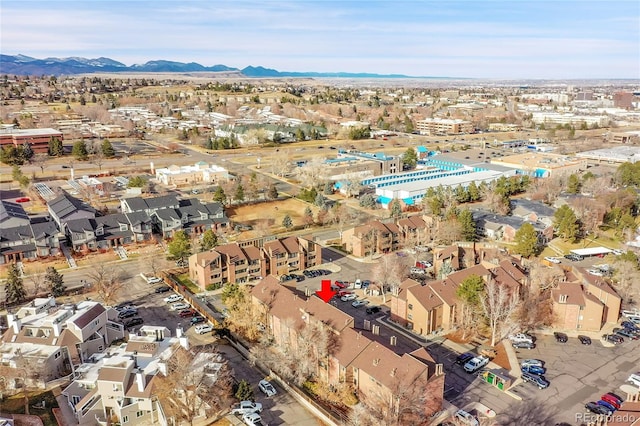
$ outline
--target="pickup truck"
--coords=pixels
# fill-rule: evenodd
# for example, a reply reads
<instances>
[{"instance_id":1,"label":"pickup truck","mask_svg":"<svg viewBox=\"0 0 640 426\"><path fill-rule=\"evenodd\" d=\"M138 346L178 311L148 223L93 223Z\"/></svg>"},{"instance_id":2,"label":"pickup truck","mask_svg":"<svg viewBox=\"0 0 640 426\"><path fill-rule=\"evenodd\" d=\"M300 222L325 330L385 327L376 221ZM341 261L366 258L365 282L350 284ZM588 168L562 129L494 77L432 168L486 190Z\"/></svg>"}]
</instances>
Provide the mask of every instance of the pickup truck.
<instances>
[{"instance_id":1,"label":"pickup truck","mask_svg":"<svg viewBox=\"0 0 640 426\"><path fill-rule=\"evenodd\" d=\"M244 415L250 413L260 413L262 410L262 404L250 401L241 401L238 405L234 407L231 411L232 414L240 415Z\"/></svg>"},{"instance_id":2,"label":"pickup truck","mask_svg":"<svg viewBox=\"0 0 640 426\"><path fill-rule=\"evenodd\" d=\"M480 356L478 356L473 358L464 365L464 370L468 373L473 373L477 371L488 364L490 360L488 357Z\"/></svg>"}]
</instances>

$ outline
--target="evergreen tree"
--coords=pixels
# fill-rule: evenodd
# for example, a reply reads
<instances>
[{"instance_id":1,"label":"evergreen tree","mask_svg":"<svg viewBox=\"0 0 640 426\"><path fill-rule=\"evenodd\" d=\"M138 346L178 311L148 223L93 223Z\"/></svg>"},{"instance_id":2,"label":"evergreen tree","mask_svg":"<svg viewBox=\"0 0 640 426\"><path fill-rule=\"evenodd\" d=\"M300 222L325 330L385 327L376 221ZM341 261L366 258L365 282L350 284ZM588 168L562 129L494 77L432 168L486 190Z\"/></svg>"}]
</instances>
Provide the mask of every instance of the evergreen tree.
<instances>
[{"instance_id":1,"label":"evergreen tree","mask_svg":"<svg viewBox=\"0 0 640 426\"><path fill-rule=\"evenodd\" d=\"M359 205L362 207L371 209L375 209L377 205L376 202L376 197L371 194L364 194L363 196L359 198Z\"/></svg>"},{"instance_id":2,"label":"evergreen tree","mask_svg":"<svg viewBox=\"0 0 640 426\"><path fill-rule=\"evenodd\" d=\"M49 142L48 149L48 154L51 156L60 156L64 155L64 149L62 141L58 138L56 137L52 137Z\"/></svg>"},{"instance_id":3,"label":"evergreen tree","mask_svg":"<svg viewBox=\"0 0 640 426\"><path fill-rule=\"evenodd\" d=\"M320 193L317 193L314 200L314 205L319 206L317 207L323 208L326 204L326 200L324 196Z\"/></svg>"},{"instance_id":4,"label":"evergreen tree","mask_svg":"<svg viewBox=\"0 0 640 426\"><path fill-rule=\"evenodd\" d=\"M107 158L111 158L115 156L115 150L112 145L110 141L106 138L102 143L101 148L102 154Z\"/></svg>"},{"instance_id":5,"label":"evergreen tree","mask_svg":"<svg viewBox=\"0 0 640 426\"><path fill-rule=\"evenodd\" d=\"M275 184L271 184L270 186L267 194L269 199L273 200L277 199L279 195L276 187Z\"/></svg>"},{"instance_id":6,"label":"evergreen tree","mask_svg":"<svg viewBox=\"0 0 640 426\"><path fill-rule=\"evenodd\" d=\"M55 297L59 297L65 294L66 288L63 277L54 267L48 267L45 274L44 281L54 298Z\"/></svg>"},{"instance_id":7,"label":"evergreen tree","mask_svg":"<svg viewBox=\"0 0 640 426\"><path fill-rule=\"evenodd\" d=\"M575 241L578 237L580 228L578 220L573 210L566 204L560 207L554 214L554 227L559 236L563 237L566 241Z\"/></svg>"},{"instance_id":8,"label":"evergreen tree","mask_svg":"<svg viewBox=\"0 0 640 426\"><path fill-rule=\"evenodd\" d=\"M22 302L26 297L26 293L23 282L22 278L20 277L20 273L16 264L10 264L8 271L7 279L5 285L5 292L6 298L5 300L7 304L11 305Z\"/></svg>"},{"instance_id":9,"label":"evergreen tree","mask_svg":"<svg viewBox=\"0 0 640 426\"><path fill-rule=\"evenodd\" d=\"M313 224L314 220L313 216L313 212L309 206L308 205L305 209L303 217L303 221L305 225L305 226L309 226Z\"/></svg>"},{"instance_id":10,"label":"evergreen tree","mask_svg":"<svg viewBox=\"0 0 640 426\"><path fill-rule=\"evenodd\" d=\"M28 142L24 142L22 146L22 149L21 156L24 161L29 161L34 155L34 151L33 151L31 146Z\"/></svg>"},{"instance_id":11,"label":"evergreen tree","mask_svg":"<svg viewBox=\"0 0 640 426\"><path fill-rule=\"evenodd\" d=\"M332 182L329 181L325 183L323 191L324 195L332 195L333 193L333 186L334 186Z\"/></svg>"},{"instance_id":12,"label":"evergreen tree","mask_svg":"<svg viewBox=\"0 0 640 426\"><path fill-rule=\"evenodd\" d=\"M469 185L467 189L468 197L469 195L469 201L474 202L480 200L481 196L480 192L478 187L474 181L472 181Z\"/></svg>"},{"instance_id":13,"label":"evergreen tree","mask_svg":"<svg viewBox=\"0 0 640 426\"><path fill-rule=\"evenodd\" d=\"M571 174L568 179L567 184L567 192L571 194L576 194L580 193L581 188L582 184L579 177L575 174Z\"/></svg>"},{"instance_id":14,"label":"evergreen tree","mask_svg":"<svg viewBox=\"0 0 640 426\"><path fill-rule=\"evenodd\" d=\"M417 154L414 148L408 148L403 155L403 158L402 158L404 166L408 169L412 169L416 167L417 161Z\"/></svg>"},{"instance_id":15,"label":"evergreen tree","mask_svg":"<svg viewBox=\"0 0 640 426\"><path fill-rule=\"evenodd\" d=\"M190 240L188 236L184 230L180 230L175 233L171 242L167 245L167 249L169 253L169 258L172 260L178 260L183 261L185 257L191 256L191 244Z\"/></svg>"},{"instance_id":16,"label":"evergreen tree","mask_svg":"<svg viewBox=\"0 0 640 426\"><path fill-rule=\"evenodd\" d=\"M464 241L477 241L477 229L475 220L474 220L472 212L468 209L464 209L459 213L458 219L462 229L462 237Z\"/></svg>"},{"instance_id":17,"label":"evergreen tree","mask_svg":"<svg viewBox=\"0 0 640 426\"><path fill-rule=\"evenodd\" d=\"M291 228L293 226L293 222L290 216L288 215L287 215L283 218L282 225L282 226L286 228L287 230Z\"/></svg>"},{"instance_id":18,"label":"evergreen tree","mask_svg":"<svg viewBox=\"0 0 640 426\"><path fill-rule=\"evenodd\" d=\"M253 390L250 384L246 380L242 379L237 385L234 395L239 401L248 400L252 401L254 398Z\"/></svg>"},{"instance_id":19,"label":"evergreen tree","mask_svg":"<svg viewBox=\"0 0 640 426\"><path fill-rule=\"evenodd\" d=\"M459 299L474 307L479 307L481 298L485 288L484 280L478 275L471 275L462 281L456 291L456 294Z\"/></svg>"},{"instance_id":20,"label":"evergreen tree","mask_svg":"<svg viewBox=\"0 0 640 426\"><path fill-rule=\"evenodd\" d=\"M390 217L399 218L402 214L402 207L399 200L397 199L393 199L390 204L389 207L390 213Z\"/></svg>"},{"instance_id":21,"label":"evergreen tree","mask_svg":"<svg viewBox=\"0 0 640 426\"><path fill-rule=\"evenodd\" d=\"M142 176L135 176L131 178L130 177L128 184L126 185L130 188L140 188L144 186L146 182Z\"/></svg>"},{"instance_id":22,"label":"evergreen tree","mask_svg":"<svg viewBox=\"0 0 640 426\"><path fill-rule=\"evenodd\" d=\"M531 223L524 223L517 231L515 235L515 252L527 258L537 253L539 248L537 232Z\"/></svg>"},{"instance_id":23,"label":"evergreen tree","mask_svg":"<svg viewBox=\"0 0 640 426\"><path fill-rule=\"evenodd\" d=\"M82 161L87 159L88 157L88 152L86 146L86 145L83 140L79 140L74 143L72 149L72 155L78 160Z\"/></svg>"},{"instance_id":24,"label":"evergreen tree","mask_svg":"<svg viewBox=\"0 0 640 426\"><path fill-rule=\"evenodd\" d=\"M226 194L221 186L218 186L215 190L212 198L213 200L222 204L225 205L227 200Z\"/></svg>"},{"instance_id":25,"label":"evergreen tree","mask_svg":"<svg viewBox=\"0 0 640 426\"><path fill-rule=\"evenodd\" d=\"M468 192L465 188L460 185L458 185L454 190L454 194L457 202L460 203L465 203L469 201L470 199Z\"/></svg>"},{"instance_id":26,"label":"evergreen tree","mask_svg":"<svg viewBox=\"0 0 640 426\"><path fill-rule=\"evenodd\" d=\"M200 241L200 251L202 252L210 250L217 246L218 246L218 238L216 234L213 230L209 229L202 234Z\"/></svg>"},{"instance_id":27,"label":"evergreen tree","mask_svg":"<svg viewBox=\"0 0 640 426\"><path fill-rule=\"evenodd\" d=\"M239 202L243 202L245 198L244 193L244 188L241 183L238 183L234 196L234 199Z\"/></svg>"}]
</instances>

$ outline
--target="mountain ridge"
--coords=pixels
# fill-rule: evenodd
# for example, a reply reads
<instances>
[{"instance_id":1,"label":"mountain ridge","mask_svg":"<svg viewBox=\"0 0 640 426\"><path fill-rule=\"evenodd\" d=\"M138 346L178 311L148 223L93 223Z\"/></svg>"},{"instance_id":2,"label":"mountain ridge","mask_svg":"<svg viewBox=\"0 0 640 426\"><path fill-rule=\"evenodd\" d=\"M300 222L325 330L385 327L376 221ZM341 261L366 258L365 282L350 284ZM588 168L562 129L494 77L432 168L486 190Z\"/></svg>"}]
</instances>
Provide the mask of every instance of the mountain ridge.
<instances>
[{"instance_id":1,"label":"mountain ridge","mask_svg":"<svg viewBox=\"0 0 640 426\"><path fill-rule=\"evenodd\" d=\"M261 66L247 66L241 69L219 64L207 67L195 62L186 63L159 59L148 61L143 64L135 64L130 66L106 57L93 58L73 57L60 58L52 57L41 59L35 58L20 54L16 55L10 55L0 54L0 74L29 75L65 75L86 74L102 72L156 72L239 72L246 77L258 77L339 78L448 78L446 77L420 77L396 74L359 73L339 72L311 72L281 71Z\"/></svg>"}]
</instances>

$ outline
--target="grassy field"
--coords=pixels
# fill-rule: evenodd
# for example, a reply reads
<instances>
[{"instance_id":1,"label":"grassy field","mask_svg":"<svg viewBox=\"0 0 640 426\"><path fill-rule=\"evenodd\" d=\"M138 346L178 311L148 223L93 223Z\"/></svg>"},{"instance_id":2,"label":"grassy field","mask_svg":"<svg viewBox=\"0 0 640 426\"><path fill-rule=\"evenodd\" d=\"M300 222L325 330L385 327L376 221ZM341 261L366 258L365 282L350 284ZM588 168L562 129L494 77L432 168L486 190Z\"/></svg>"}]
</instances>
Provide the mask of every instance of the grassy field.
<instances>
[{"instance_id":1,"label":"grassy field","mask_svg":"<svg viewBox=\"0 0 640 426\"><path fill-rule=\"evenodd\" d=\"M252 231L244 231L241 238L253 238L272 233L285 231L282 222L286 215L290 216L294 226L302 225L304 212L307 206L310 206L315 216L319 209L295 198L288 199L257 204L232 207L227 210L227 214L233 223L241 223L250 225L255 229Z\"/></svg>"}]
</instances>

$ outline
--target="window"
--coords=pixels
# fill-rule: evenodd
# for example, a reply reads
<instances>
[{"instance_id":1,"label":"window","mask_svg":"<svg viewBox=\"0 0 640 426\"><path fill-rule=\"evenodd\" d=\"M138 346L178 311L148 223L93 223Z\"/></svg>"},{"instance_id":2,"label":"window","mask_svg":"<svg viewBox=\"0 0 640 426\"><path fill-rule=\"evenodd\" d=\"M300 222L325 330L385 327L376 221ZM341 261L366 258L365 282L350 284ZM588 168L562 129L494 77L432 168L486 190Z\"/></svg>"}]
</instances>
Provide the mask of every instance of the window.
<instances>
[{"instance_id":1,"label":"window","mask_svg":"<svg viewBox=\"0 0 640 426\"><path fill-rule=\"evenodd\" d=\"M59 351L54 354L54 359L58 359L61 355L61 352Z\"/></svg>"},{"instance_id":2,"label":"window","mask_svg":"<svg viewBox=\"0 0 640 426\"><path fill-rule=\"evenodd\" d=\"M406 317L410 320L412 320L412 314L408 314L408 317Z\"/></svg>"},{"instance_id":3,"label":"window","mask_svg":"<svg viewBox=\"0 0 640 426\"><path fill-rule=\"evenodd\" d=\"M411 310L413 309L413 305L412 304L408 304L408 309Z\"/></svg>"},{"instance_id":4,"label":"window","mask_svg":"<svg viewBox=\"0 0 640 426\"><path fill-rule=\"evenodd\" d=\"M122 423L127 423L129 420L128 416L124 415L126 416L123 416L122 421Z\"/></svg>"},{"instance_id":5,"label":"window","mask_svg":"<svg viewBox=\"0 0 640 426\"><path fill-rule=\"evenodd\" d=\"M144 416L145 412L143 411L137 411L136 414L136 418L138 418Z\"/></svg>"},{"instance_id":6,"label":"window","mask_svg":"<svg viewBox=\"0 0 640 426\"><path fill-rule=\"evenodd\" d=\"M71 399L74 406L78 404L79 403L81 399L80 396L76 395L72 395L72 397Z\"/></svg>"}]
</instances>

